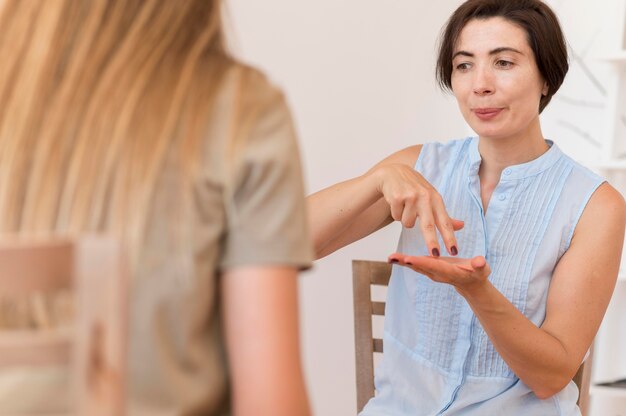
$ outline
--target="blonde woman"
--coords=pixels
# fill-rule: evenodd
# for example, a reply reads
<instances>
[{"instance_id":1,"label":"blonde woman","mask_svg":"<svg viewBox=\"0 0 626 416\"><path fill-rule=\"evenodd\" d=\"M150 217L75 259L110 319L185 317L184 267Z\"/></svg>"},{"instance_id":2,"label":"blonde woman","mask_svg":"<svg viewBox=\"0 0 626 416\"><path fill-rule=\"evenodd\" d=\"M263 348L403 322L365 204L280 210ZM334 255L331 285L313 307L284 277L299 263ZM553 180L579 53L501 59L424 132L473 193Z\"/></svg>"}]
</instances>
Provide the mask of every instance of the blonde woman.
<instances>
[{"instance_id":1,"label":"blonde woman","mask_svg":"<svg viewBox=\"0 0 626 416\"><path fill-rule=\"evenodd\" d=\"M309 415L299 355L296 270L310 265L299 158L290 117L283 97L261 74L234 61L225 50L218 0L124 0L94 1L75 0L35 1L4 0L0 6L0 232L28 234L97 232L115 235L127 244L133 266L130 336L130 414L140 407L148 414L189 415ZM0 394L0 412L61 408L63 404L40 403L38 390L23 377L22 385L12 387L11 395Z\"/></svg>"}]
</instances>

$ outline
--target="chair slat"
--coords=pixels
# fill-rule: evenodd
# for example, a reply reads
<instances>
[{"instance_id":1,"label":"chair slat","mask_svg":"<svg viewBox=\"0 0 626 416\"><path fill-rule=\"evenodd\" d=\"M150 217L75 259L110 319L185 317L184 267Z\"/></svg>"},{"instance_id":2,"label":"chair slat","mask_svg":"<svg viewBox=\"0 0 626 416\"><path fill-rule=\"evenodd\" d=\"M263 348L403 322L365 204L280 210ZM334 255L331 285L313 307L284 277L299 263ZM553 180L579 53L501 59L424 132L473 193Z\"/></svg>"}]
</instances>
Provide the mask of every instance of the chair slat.
<instances>
[{"instance_id":1,"label":"chair slat","mask_svg":"<svg viewBox=\"0 0 626 416\"><path fill-rule=\"evenodd\" d=\"M26 363L29 365L42 366L58 364L69 364L71 352L72 334L71 328L60 328L53 330L6 330L0 331L0 367L9 367L13 366L17 363Z\"/></svg>"},{"instance_id":2,"label":"chair slat","mask_svg":"<svg viewBox=\"0 0 626 416\"><path fill-rule=\"evenodd\" d=\"M26 296L36 292L50 292L68 288L71 286L73 271L73 244L66 240L56 240L52 243L30 242L16 238L16 240L1 240L0 245L0 296L14 297Z\"/></svg>"},{"instance_id":3,"label":"chair slat","mask_svg":"<svg viewBox=\"0 0 626 416\"><path fill-rule=\"evenodd\" d=\"M390 264L383 262L368 262L370 282L373 285L388 286L390 279L392 267Z\"/></svg>"},{"instance_id":4,"label":"chair slat","mask_svg":"<svg viewBox=\"0 0 626 416\"><path fill-rule=\"evenodd\" d=\"M372 315L383 316L385 315L385 302L379 302L375 301L373 302L372 303Z\"/></svg>"},{"instance_id":5,"label":"chair slat","mask_svg":"<svg viewBox=\"0 0 626 416\"><path fill-rule=\"evenodd\" d=\"M374 338L373 341L373 351L379 353L383 353L383 341L382 339Z\"/></svg>"}]
</instances>

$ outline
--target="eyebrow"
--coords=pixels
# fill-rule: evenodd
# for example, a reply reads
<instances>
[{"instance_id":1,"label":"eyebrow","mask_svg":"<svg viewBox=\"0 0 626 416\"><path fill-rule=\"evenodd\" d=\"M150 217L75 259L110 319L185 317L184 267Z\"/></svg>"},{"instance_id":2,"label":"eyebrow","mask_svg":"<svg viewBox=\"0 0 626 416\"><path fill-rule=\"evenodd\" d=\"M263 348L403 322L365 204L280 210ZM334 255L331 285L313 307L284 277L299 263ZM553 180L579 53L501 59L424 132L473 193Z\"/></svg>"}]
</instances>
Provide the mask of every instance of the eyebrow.
<instances>
[{"instance_id":1,"label":"eyebrow","mask_svg":"<svg viewBox=\"0 0 626 416\"><path fill-rule=\"evenodd\" d=\"M514 48L510 47L500 47L495 49L494 49L489 52L489 55L494 55L503 52L510 52L517 53L523 55L524 55L522 52ZM455 53L452 58L454 60L457 56L461 55L462 56L472 57L476 56L472 53L465 51L462 50Z\"/></svg>"}]
</instances>

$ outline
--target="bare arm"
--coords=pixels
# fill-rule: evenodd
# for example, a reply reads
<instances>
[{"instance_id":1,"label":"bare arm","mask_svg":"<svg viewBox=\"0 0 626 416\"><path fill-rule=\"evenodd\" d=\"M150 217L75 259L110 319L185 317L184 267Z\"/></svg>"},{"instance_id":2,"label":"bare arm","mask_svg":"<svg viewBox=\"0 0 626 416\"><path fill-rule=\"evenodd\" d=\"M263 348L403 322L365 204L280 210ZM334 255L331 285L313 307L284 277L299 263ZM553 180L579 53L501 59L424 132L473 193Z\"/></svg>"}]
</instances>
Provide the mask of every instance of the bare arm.
<instances>
[{"instance_id":1,"label":"bare arm","mask_svg":"<svg viewBox=\"0 0 626 416\"><path fill-rule=\"evenodd\" d=\"M617 278L626 224L626 206L620 193L605 183L594 193L578 224L570 247L560 260L553 275L547 301L546 319L540 329L529 320L487 280L489 267L481 256L462 263L461 259L438 259L411 256L393 255L391 259L407 265L437 281L453 284L460 294L467 300L498 352L517 376L542 399L550 397L563 389L575 374L599 327L611 297Z\"/></svg>"},{"instance_id":2,"label":"bare arm","mask_svg":"<svg viewBox=\"0 0 626 416\"><path fill-rule=\"evenodd\" d=\"M227 351L230 367L233 407L233 415L285 416L300 415L306 416L310 414L300 357L297 292L297 271L290 267L236 267L224 273L221 286Z\"/></svg>"},{"instance_id":3,"label":"bare arm","mask_svg":"<svg viewBox=\"0 0 626 416\"><path fill-rule=\"evenodd\" d=\"M380 162L363 175L337 184L311 195L307 198L310 228L312 232L316 257L321 258L372 233L396 220L401 221L405 227L414 227L418 216L420 226L430 251L440 253L437 235L437 229L442 235L449 253L457 250L454 232L462 227L462 222L451 219L447 214L440 196L426 180L413 169L421 149L421 145L416 145L393 154Z\"/></svg>"}]
</instances>

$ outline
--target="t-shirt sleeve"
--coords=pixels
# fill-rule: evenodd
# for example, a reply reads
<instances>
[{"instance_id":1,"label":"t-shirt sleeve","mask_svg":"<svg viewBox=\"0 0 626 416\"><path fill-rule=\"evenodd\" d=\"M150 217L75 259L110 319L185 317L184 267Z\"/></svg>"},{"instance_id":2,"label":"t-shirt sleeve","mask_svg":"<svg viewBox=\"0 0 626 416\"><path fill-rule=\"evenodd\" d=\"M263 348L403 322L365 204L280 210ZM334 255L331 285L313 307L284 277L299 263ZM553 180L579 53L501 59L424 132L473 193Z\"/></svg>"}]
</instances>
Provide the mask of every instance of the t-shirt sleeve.
<instances>
[{"instance_id":1,"label":"t-shirt sleeve","mask_svg":"<svg viewBox=\"0 0 626 416\"><path fill-rule=\"evenodd\" d=\"M301 165L293 122L283 94L264 80L252 84L257 91L250 92L250 83L244 84L242 94L254 101L253 105L243 105L244 113L237 120L248 127L242 127L245 137L239 137L230 176L225 179L232 181L229 185L230 192L226 192L224 198L227 227L221 264L222 269L235 266L268 265L279 265L292 266L302 269L310 267L312 260L312 247L308 232Z\"/></svg>"}]
</instances>

